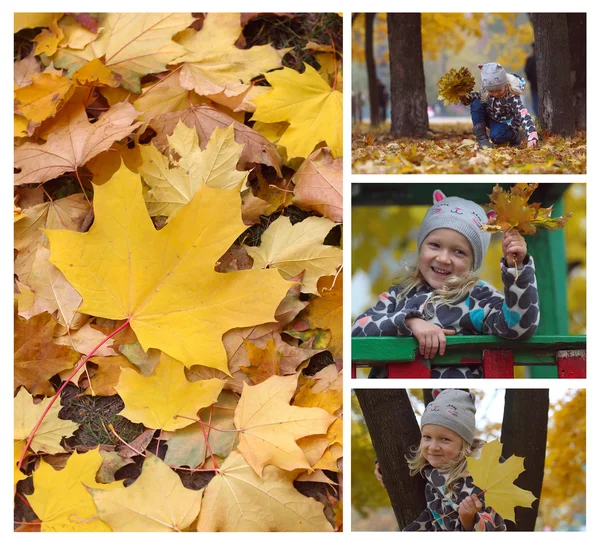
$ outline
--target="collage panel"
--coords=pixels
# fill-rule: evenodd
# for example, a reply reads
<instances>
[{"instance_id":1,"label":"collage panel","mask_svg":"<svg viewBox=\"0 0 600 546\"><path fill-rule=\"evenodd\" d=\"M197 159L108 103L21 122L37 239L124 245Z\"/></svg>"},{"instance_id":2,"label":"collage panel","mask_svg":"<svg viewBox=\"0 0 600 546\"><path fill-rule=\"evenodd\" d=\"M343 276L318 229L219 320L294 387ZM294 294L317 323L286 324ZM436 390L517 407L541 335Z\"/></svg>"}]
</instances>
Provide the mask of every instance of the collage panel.
<instances>
[{"instance_id":1,"label":"collage panel","mask_svg":"<svg viewBox=\"0 0 600 546\"><path fill-rule=\"evenodd\" d=\"M500 389L489 386L474 389L430 388L355 388L351 395L352 431L352 531L586 531L586 389L570 388L563 383L549 388L519 389Z\"/></svg>"},{"instance_id":2,"label":"collage panel","mask_svg":"<svg viewBox=\"0 0 600 546\"><path fill-rule=\"evenodd\" d=\"M14 394L6 399L14 414L14 532L342 532L343 336L342 309L343 17L341 13L150 13L14 13L14 248L6 251L14 266L14 325Z\"/></svg>"},{"instance_id":3,"label":"collage panel","mask_svg":"<svg viewBox=\"0 0 600 546\"><path fill-rule=\"evenodd\" d=\"M586 107L586 13L425 13L362 13L352 16L352 174L585 174L587 170Z\"/></svg>"}]
</instances>

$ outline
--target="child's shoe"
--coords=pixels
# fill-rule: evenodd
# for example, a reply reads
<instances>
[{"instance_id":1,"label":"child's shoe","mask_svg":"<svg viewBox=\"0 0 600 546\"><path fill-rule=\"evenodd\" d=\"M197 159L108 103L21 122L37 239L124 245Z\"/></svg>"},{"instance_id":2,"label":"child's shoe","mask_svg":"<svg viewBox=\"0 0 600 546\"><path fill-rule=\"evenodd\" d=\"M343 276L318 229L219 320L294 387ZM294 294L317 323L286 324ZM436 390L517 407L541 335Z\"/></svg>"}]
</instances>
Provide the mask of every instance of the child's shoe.
<instances>
[{"instance_id":1,"label":"child's shoe","mask_svg":"<svg viewBox=\"0 0 600 546\"><path fill-rule=\"evenodd\" d=\"M520 144L522 140L522 133L520 129L517 129L515 134L511 140L509 142L509 146L512 147L518 147Z\"/></svg>"},{"instance_id":2,"label":"child's shoe","mask_svg":"<svg viewBox=\"0 0 600 546\"><path fill-rule=\"evenodd\" d=\"M492 148L492 144L490 142L488 138L485 124L481 123L483 124L478 124L474 126L473 131L474 131L474 135L477 139L480 149Z\"/></svg>"}]
</instances>

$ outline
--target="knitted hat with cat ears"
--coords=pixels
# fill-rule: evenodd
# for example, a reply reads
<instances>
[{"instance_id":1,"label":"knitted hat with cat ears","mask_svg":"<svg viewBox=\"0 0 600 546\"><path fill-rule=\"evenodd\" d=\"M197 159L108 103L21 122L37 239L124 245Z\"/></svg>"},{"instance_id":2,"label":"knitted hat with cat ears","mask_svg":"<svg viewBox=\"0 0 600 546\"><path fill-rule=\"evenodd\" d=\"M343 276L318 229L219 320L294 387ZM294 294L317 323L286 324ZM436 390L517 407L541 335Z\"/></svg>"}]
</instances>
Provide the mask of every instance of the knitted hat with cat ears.
<instances>
[{"instance_id":1,"label":"knitted hat with cat ears","mask_svg":"<svg viewBox=\"0 0 600 546\"><path fill-rule=\"evenodd\" d=\"M503 66L495 62L490 63L486 63L479 66L482 84L482 88L493 91L495 90L502 89L508 82L508 78Z\"/></svg>"},{"instance_id":2,"label":"knitted hat with cat ears","mask_svg":"<svg viewBox=\"0 0 600 546\"><path fill-rule=\"evenodd\" d=\"M451 430L457 434L471 445L473 444L475 428L475 397L472 393L454 389L447 389L443 390L435 389L433 391L434 400L430 403L426 407L421 420L421 429L427 424L442 426Z\"/></svg>"},{"instance_id":3,"label":"knitted hat with cat ears","mask_svg":"<svg viewBox=\"0 0 600 546\"><path fill-rule=\"evenodd\" d=\"M479 270L489 245L491 234L481 230L480 226L488 221L488 217L495 215L491 210L487 215L483 208L475 202L458 197L447 197L439 190L434 190L433 196L434 205L428 210L421 224L417 242L419 251L425 238L434 230L442 228L451 229L463 235L469 242L473 251L474 264L472 269Z\"/></svg>"}]
</instances>

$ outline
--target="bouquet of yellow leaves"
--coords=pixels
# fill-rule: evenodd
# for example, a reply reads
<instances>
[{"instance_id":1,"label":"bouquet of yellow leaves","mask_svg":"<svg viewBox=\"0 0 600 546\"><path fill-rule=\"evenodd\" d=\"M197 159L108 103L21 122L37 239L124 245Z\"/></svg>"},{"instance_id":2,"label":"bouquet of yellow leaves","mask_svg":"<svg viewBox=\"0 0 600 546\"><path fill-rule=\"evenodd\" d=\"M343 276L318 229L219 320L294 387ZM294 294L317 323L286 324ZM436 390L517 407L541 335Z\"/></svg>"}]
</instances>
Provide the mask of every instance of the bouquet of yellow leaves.
<instances>
[{"instance_id":1,"label":"bouquet of yellow leaves","mask_svg":"<svg viewBox=\"0 0 600 546\"><path fill-rule=\"evenodd\" d=\"M475 80L468 68L462 66L459 70L451 69L438 81L437 85L440 91L439 92L438 100L444 100L445 107L451 103L460 103L462 99L467 98L475 85Z\"/></svg>"},{"instance_id":2,"label":"bouquet of yellow leaves","mask_svg":"<svg viewBox=\"0 0 600 546\"><path fill-rule=\"evenodd\" d=\"M489 219L488 223L481 226L482 231L495 232L503 232L511 229L515 229L524 235L534 235L538 229L559 229L565 227L567 221L573 214L552 218L552 207L542 208L540 203L528 203L529 198L538 186L538 183L518 183L506 191L497 184L490 195L491 203L487 206L496 213Z\"/></svg>"}]
</instances>

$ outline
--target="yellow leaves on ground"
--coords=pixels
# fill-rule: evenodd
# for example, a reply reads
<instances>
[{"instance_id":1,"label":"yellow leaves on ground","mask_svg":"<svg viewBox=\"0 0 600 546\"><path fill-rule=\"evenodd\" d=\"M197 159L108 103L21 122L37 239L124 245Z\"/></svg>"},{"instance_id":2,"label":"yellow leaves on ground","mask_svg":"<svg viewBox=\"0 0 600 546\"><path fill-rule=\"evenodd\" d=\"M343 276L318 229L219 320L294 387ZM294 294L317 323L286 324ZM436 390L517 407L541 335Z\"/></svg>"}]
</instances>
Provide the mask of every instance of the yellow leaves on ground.
<instances>
[{"instance_id":1,"label":"yellow leaves on ground","mask_svg":"<svg viewBox=\"0 0 600 546\"><path fill-rule=\"evenodd\" d=\"M334 274L342 260L342 252L340 248L322 244L324 239L336 224L327 218L310 217L293 225L288 217L281 216L272 223L262 235L261 245L257 247L244 246L254 261L254 269L269 268L278 268L286 278L290 279L300 273L304 272L302 280L302 292L318 294L317 282L320 277Z\"/></svg>"},{"instance_id":2,"label":"yellow leaves on ground","mask_svg":"<svg viewBox=\"0 0 600 546\"><path fill-rule=\"evenodd\" d=\"M95 484L91 486L90 491L101 519L115 532L133 531L158 532L172 532L186 530L197 517L202 499L202 491L194 491L184 487L178 475L162 461L149 453L145 459L141 474L131 486L107 491Z\"/></svg>"},{"instance_id":3,"label":"yellow leaves on ground","mask_svg":"<svg viewBox=\"0 0 600 546\"><path fill-rule=\"evenodd\" d=\"M300 447L296 444L296 440L306 436L325 433L335 418L324 410L317 408L303 408L290 406L289 402L294 394L298 378L298 374L283 377L273 376L256 386L245 385L240 401L236 409L234 421L236 428L241 430L238 449L257 474L261 475L265 466L271 464L285 470L308 469L310 465Z\"/></svg>"},{"instance_id":4,"label":"yellow leaves on ground","mask_svg":"<svg viewBox=\"0 0 600 546\"><path fill-rule=\"evenodd\" d=\"M304 161L292 179L295 184L293 202L301 208L305 208L316 211L335 222L342 222L343 218L342 211L342 191L343 187L342 164L342 158L333 159L330 150L326 148L319 148Z\"/></svg>"},{"instance_id":5,"label":"yellow leaves on ground","mask_svg":"<svg viewBox=\"0 0 600 546\"><path fill-rule=\"evenodd\" d=\"M80 424L68 420L59 419L58 415L61 407L53 404L37 432L30 446L33 451L54 454L66 451L60 444L62 438L71 437ZM15 398L14 407L14 441L24 440L28 438L36 423L50 403L50 397L38 403L34 403L33 397L22 387ZM19 452L19 458L23 451L24 443Z\"/></svg>"},{"instance_id":6,"label":"yellow leaves on ground","mask_svg":"<svg viewBox=\"0 0 600 546\"><path fill-rule=\"evenodd\" d=\"M240 49L234 46L242 31L239 13L208 13L204 19L202 29L199 33L189 29L178 36L176 41L190 51L175 59L174 63L184 63L180 77L182 86L186 89L192 89L201 95L217 95L222 93L227 97L239 95L247 90L251 79L270 70L281 66L281 57L288 51L279 52L269 45L257 46L247 49ZM211 97L217 102L221 102L220 97Z\"/></svg>"},{"instance_id":7,"label":"yellow leaves on ground","mask_svg":"<svg viewBox=\"0 0 600 546\"><path fill-rule=\"evenodd\" d=\"M227 358L220 338L229 329L272 321L275 310L291 285L276 271L240 271L224 274L214 272L214 264L245 228L240 217L240 199L237 190L222 190L201 186L192 200L161 231L155 231L143 201L140 177L122 167L109 182L95 189L95 221L88 233L47 231L51 246L51 259L85 300L79 312L111 319L131 319L131 325L144 349L154 346L187 365L200 364L227 372Z\"/></svg>"},{"instance_id":8,"label":"yellow leaves on ground","mask_svg":"<svg viewBox=\"0 0 600 546\"><path fill-rule=\"evenodd\" d=\"M92 498L86 487L91 487L105 491L122 489L122 482L114 482L110 484L101 484L96 482L95 477L102 463L102 457L97 448L84 454L73 453L67 461L65 468L59 471L54 470L49 464L42 460L39 467L33 474L33 481L35 492L27 497L33 509L42 522L41 531L70 532L107 532L111 529L100 519Z\"/></svg>"},{"instance_id":9,"label":"yellow leaves on ground","mask_svg":"<svg viewBox=\"0 0 600 546\"><path fill-rule=\"evenodd\" d=\"M571 213L563 217L552 218L552 206L548 208L541 208L539 203L528 203L529 199L537 187L538 183L517 183L511 187L510 191L506 191L497 183L490 196L491 202L488 207L495 212L495 216L490 219L487 224L481 226L484 231L506 231L514 228L522 234L534 235L537 229L550 229L563 228L570 217Z\"/></svg>"},{"instance_id":10,"label":"yellow leaves on ground","mask_svg":"<svg viewBox=\"0 0 600 546\"><path fill-rule=\"evenodd\" d=\"M341 373L337 370L336 365L332 364L325 367L312 377L302 381L299 390L294 399L294 405L301 407L319 407L331 414L336 414L336 412L342 408L343 401L342 397L343 393L343 379Z\"/></svg>"},{"instance_id":11,"label":"yellow leaves on ground","mask_svg":"<svg viewBox=\"0 0 600 546\"><path fill-rule=\"evenodd\" d=\"M475 80L467 67L462 67L458 70L452 69L443 76L437 83L439 90L438 100L444 100L444 105L447 106L452 103L459 104L461 99L465 99L469 96L475 85Z\"/></svg>"},{"instance_id":12,"label":"yellow leaves on ground","mask_svg":"<svg viewBox=\"0 0 600 546\"><path fill-rule=\"evenodd\" d=\"M467 457L468 470L472 477L474 484L485 492L485 502L505 519L515 521L515 515L514 510L515 506L531 507L536 498L531 492L522 489L513 484L514 480L525 470L523 462L525 457L510 456L503 464L498 462L501 455L502 445L499 441L495 440L484 445L479 459Z\"/></svg>"},{"instance_id":13,"label":"yellow leaves on ground","mask_svg":"<svg viewBox=\"0 0 600 546\"><path fill-rule=\"evenodd\" d=\"M216 128L203 151L200 148L196 131L179 121L172 136L168 137L170 152L178 155L178 160L170 159L160 153L153 144L140 147L143 161L139 171L150 190L145 197L150 216L163 215L170 219L182 206L189 202L202 184L215 188L230 189L238 187L246 181L248 173L236 171L236 166L240 158L243 145L237 144L234 138L233 124L226 129Z\"/></svg>"},{"instance_id":14,"label":"yellow leaves on ground","mask_svg":"<svg viewBox=\"0 0 600 546\"><path fill-rule=\"evenodd\" d=\"M262 477L258 476L239 453L234 450L221 467L220 473L216 475L205 489L201 514L198 523L198 531L245 532L287 531L295 532L308 531L329 531L333 530L323 513L323 505L299 493L293 486L294 474L269 465L264 470Z\"/></svg>"},{"instance_id":15,"label":"yellow leaves on ground","mask_svg":"<svg viewBox=\"0 0 600 546\"><path fill-rule=\"evenodd\" d=\"M69 112L61 111L67 123L58 130L52 133L45 144L27 143L15 149L15 167L21 171L15 175L15 184L31 184L44 182L57 177L66 172L72 172L98 154L108 149L114 142L130 134L140 123L132 123L137 114L134 107L127 103L119 103L102 114L94 124L90 123L82 105L74 105Z\"/></svg>"},{"instance_id":16,"label":"yellow leaves on ground","mask_svg":"<svg viewBox=\"0 0 600 546\"><path fill-rule=\"evenodd\" d=\"M115 74L105 66L100 59L93 59L81 67L73 74L72 79L79 84L84 86L95 87L99 86L104 87L117 87L120 85L121 79L117 74Z\"/></svg>"},{"instance_id":17,"label":"yellow leaves on ground","mask_svg":"<svg viewBox=\"0 0 600 546\"><path fill-rule=\"evenodd\" d=\"M141 422L148 428L172 431L189 426L196 418L197 412L202 408L209 406L215 402L225 383L223 380L215 379L193 382L187 380L184 373L184 366L164 353L150 378L145 377L133 369L122 369L119 381L115 388L125 404L125 408L119 413L133 422Z\"/></svg>"},{"instance_id":18,"label":"yellow leaves on ground","mask_svg":"<svg viewBox=\"0 0 600 546\"><path fill-rule=\"evenodd\" d=\"M29 85L20 88L15 91L15 99L16 113L22 114L29 120L33 122L40 122L54 115L63 105L67 101L74 91L74 83L68 78L51 74L41 74L32 81Z\"/></svg>"},{"instance_id":19,"label":"yellow leaves on ground","mask_svg":"<svg viewBox=\"0 0 600 546\"><path fill-rule=\"evenodd\" d=\"M343 153L342 144L342 93L332 89L311 65L305 65L306 70L302 74L289 68L267 74L265 77L274 90L254 99L257 108L252 120L267 123L287 122L289 124L277 143L287 149L287 156L290 160L297 157L306 158L312 153L316 145L324 141L330 149L334 158L341 157Z\"/></svg>"}]
</instances>

